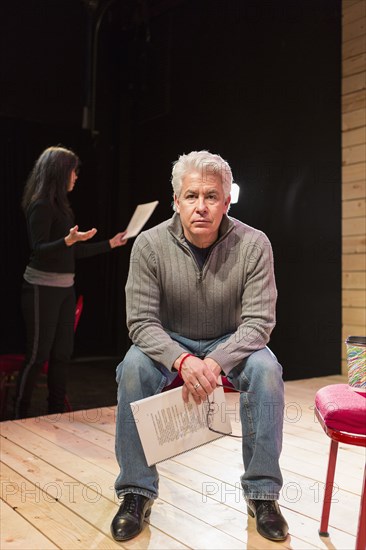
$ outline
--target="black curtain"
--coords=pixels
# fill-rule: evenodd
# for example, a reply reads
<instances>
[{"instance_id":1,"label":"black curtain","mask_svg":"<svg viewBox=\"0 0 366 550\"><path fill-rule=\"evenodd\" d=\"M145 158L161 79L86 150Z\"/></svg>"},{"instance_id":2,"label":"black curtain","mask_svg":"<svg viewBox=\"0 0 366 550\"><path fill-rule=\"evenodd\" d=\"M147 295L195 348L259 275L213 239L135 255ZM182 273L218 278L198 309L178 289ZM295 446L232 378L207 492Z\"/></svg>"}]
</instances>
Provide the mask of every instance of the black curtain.
<instances>
[{"instance_id":1,"label":"black curtain","mask_svg":"<svg viewBox=\"0 0 366 550\"><path fill-rule=\"evenodd\" d=\"M60 142L75 149L83 161L82 171L71 200L80 227L98 227L98 238L107 238L124 228L137 203L158 199L159 205L146 228L172 215L170 177L172 163L182 153L203 148L219 153L228 160L241 190L239 203L231 208L230 214L266 232L273 243L278 291L278 322L270 344L282 363L286 379L325 375L340 372L341 328L341 0L276 0L176 0L172 3L149 0L143 3L112 1L100 27L95 111L96 133L81 129L82 111L88 91L90 60L87 3L76 0L35 0L29 3L14 0L3 9L5 55L1 61L1 181L5 196L2 206L2 283L1 351L14 351L22 345L22 324L19 312L19 290L28 252L24 222L18 205L25 179L35 159L45 147ZM122 355L129 343L126 331L124 293L131 243L117 252L79 262L76 281L77 292L85 295L85 309L77 332L76 353L82 355Z\"/></svg>"}]
</instances>

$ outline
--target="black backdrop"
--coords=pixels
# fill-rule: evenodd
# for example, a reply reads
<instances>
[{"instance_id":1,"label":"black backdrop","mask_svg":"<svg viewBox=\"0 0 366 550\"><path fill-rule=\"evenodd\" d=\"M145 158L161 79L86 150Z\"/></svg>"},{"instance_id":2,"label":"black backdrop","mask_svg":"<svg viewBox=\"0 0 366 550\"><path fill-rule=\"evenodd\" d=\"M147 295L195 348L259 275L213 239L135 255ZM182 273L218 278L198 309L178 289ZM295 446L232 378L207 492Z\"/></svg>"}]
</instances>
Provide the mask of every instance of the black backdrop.
<instances>
[{"instance_id":1,"label":"black backdrop","mask_svg":"<svg viewBox=\"0 0 366 550\"><path fill-rule=\"evenodd\" d=\"M172 162L183 152L204 148L220 153L231 164L236 182L241 186L240 203L231 207L231 215L265 231L273 243L278 291L278 322L270 344L283 364L286 380L340 372L341 307L340 38L340 0L275 1L253 0L100 1L94 14L82 0L14 0L4 8L2 40L1 138L1 184L6 196L2 206L2 265L1 352L21 350L24 335L19 306L19 290L28 252L24 224L19 205L24 180L34 160L47 145L62 143L76 150L83 160L82 172L71 198L77 221L82 228L98 227L98 238L107 238L125 226L137 203L158 199L159 205L148 227L171 215L171 191L169 181ZM124 295L130 245L103 256L79 262L75 287L85 298L85 307L76 338L76 355L122 355L129 344L125 326ZM90 106L92 53L88 34L105 6L105 13L100 20L95 95L95 133L82 126L83 105Z\"/></svg>"}]
</instances>

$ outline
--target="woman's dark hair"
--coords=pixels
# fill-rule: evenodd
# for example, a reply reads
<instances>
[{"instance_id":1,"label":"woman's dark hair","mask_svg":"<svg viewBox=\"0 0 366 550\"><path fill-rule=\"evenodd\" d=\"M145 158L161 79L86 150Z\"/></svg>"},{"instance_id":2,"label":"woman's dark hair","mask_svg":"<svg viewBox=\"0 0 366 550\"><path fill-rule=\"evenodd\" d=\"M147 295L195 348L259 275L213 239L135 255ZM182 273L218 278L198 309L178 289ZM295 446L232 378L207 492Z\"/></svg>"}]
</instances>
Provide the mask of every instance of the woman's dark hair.
<instances>
[{"instance_id":1,"label":"woman's dark hair","mask_svg":"<svg viewBox=\"0 0 366 550\"><path fill-rule=\"evenodd\" d=\"M45 149L35 163L26 183L21 204L23 211L26 212L31 204L38 199L45 199L50 202L52 206L64 212L72 215L72 211L67 196L67 190L71 175L72 170L77 170L80 162L76 154L70 150L60 146L55 146Z\"/></svg>"}]
</instances>

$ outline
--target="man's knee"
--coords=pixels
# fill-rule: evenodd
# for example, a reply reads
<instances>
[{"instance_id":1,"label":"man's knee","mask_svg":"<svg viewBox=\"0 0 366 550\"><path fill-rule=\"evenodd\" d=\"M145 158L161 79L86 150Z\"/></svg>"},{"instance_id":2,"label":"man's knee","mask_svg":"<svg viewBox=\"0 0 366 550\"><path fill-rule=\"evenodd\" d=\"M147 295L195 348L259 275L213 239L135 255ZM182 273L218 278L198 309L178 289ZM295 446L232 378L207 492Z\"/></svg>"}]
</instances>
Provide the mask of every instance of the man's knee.
<instances>
[{"instance_id":1,"label":"man's knee","mask_svg":"<svg viewBox=\"0 0 366 550\"><path fill-rule=\"evenodd\" d=\"M255 371L260 368L261 375L272 376L277 377L280 375L282 378L282 367L278 361L275 355L267 348L262 349L252 353L248 358L246 367L251 370Z\"/></svg>"},{"instance_id":2,"label":"man's knee","mask_svg":"<svg viewBox=\"0 0 366 550\"><path fill-rule=\"evenodd\" d=\"M153 361L136 346L134 344L128 351L120 364L118 365L116 379L118 384L122 384L125 389L132 389L138 386L148 387L157 385L162 376L161 374L155 366Z\"/></svg>"},{"instance_id":3,"label":"man's knee","mask_svg":"<svg viewBox=\"0 0 366 550\"><path fill-rule=\"evenodd\" d=\"M282 367L273 353L268 348L264 348L252 354L247 360L243 373L244 377L250 381L250 385L253 391L258 392L258 395L272 395L282 399L284 388L283 389Z\"/></svg>"}]
</instances>

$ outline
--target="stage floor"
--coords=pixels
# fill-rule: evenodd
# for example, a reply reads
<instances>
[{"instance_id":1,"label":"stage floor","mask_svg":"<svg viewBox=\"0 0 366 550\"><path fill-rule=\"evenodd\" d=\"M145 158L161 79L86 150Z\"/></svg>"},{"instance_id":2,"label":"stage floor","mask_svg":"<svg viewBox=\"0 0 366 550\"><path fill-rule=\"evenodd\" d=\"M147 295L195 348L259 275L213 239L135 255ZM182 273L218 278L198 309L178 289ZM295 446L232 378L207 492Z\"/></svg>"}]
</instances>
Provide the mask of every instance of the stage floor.
<instances>
[{"instance_id":1,"label":"stage floor","mask_svg":"<svg viewBox=\"0 0 366 550\"><path fill-rule=\"evenodd\" d=\"M178 549L300 549L323 548L344 550L354 548L365 456L365 449L340 445L335 481L337 486L331 510L329 539L319 537L318 532L330 440L325 434L314 416L314 396L317 389L327 384L346 382L343 376L334 376L285 382L286 398L283 451L281 460L284 482L280 505L290 527L290 535L284 543L273 543L262 538L255 529L255 519L248 518L240 487L240 476L242 472L241 440L226 437L160 464L160 497L154 504L149 522L138 537L123 544L115 542L110 535L110 522L119 507L112 488L118 469L114 453L115 407L107 407L1 423L1 550L13 549L40 550L45 549L80 550L116 548L169 550ZM237 393L226 393L226 399L231 413L234 433L240 433L237 411Z\"/></svg>"}]
</instances>

